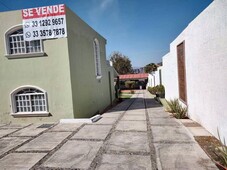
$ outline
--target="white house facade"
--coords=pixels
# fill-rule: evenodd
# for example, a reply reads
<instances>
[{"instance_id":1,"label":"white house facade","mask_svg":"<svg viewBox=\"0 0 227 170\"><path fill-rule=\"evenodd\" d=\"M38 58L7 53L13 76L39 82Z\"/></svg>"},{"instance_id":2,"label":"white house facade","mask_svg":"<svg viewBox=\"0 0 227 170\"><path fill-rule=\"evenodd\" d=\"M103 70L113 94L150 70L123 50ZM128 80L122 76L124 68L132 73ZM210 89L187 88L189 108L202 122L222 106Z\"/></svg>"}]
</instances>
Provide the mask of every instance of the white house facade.
<instances>
[{"instance_id":1,"label":"white house facade","mask_svg":"<svg viewBox=\"0 0 227 170\"><path fill-rule=\"evenodd\" d=\"M189 117L202 125L211 133L217 137L217 128L219 131L221 136L227 138L227 111L226 107L227 97L227 0L215 0L196 18L191 22L188 26L170 45L170 52L163 57L163 83L165 87L166 94L166 99L179 98L184 104L188 106L188 113Z\"/></svg>"}]
</instances>

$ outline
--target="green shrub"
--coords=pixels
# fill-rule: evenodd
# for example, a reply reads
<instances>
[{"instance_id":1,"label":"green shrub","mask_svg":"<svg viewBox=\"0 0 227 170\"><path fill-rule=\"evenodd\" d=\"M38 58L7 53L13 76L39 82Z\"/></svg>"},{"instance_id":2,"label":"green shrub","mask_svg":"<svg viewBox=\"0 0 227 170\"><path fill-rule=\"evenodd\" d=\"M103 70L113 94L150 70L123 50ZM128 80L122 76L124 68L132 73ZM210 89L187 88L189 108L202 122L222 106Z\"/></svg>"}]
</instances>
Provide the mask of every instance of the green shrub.
<instances>
[{"instance_id":1,"label":"green shrub","mask_svg":"<svg viewBox=\"0 0 227 170\"><path fill-rule=\"evenodd\" d=\"M158 89L157 90L157 86L153 87L148 87L148 91L152 94L155 95L156 94Z\"/></svg>"},{"instance_id":2,"label":"green shrub","mask_svg":"<svg viewBox=\"0 0 227 170\"><path fill-rule=\"evenodd\" d=\"M165 93L165 89L163 85L158 85L157 87L156 85L157 91L158 93L163 94Z\"/></svg>"},{"instance_id":3,"label":"green shrub","mask_svg":"<svg viewBox=\"0 0 227 170\"><path fill-rule=\"evenodd\" d=\"M152 88L152 87L149 86L147 90L150 92Z\"/></svg>"},{"instance_id":4,"label":"green shrub","mask_svg":"<svg viewBox=\"0 0 227 170\"><path fill-rule=\"evenodd\" d=\"M125 87L131 89L135 87L135 81L126 81L125 83Z\"/></svg>"},{"instance_id":5,"label":"green shrub","mask_svg":"<svg viewBox=\"0 0 227 170\"><path fill-rule=\"evenodd\" d=\"M180 104L178 99L172 99L174 100L167 101L168 107L167 111L174 114L173 115L173 116L178 119L182 119L186 118L187 112L187 107L184 107Z\"/></svg>"},{"instance_id":6,"label":"green shrub","mask_svg":"<svg viewBox=\"0 0 227 170\"><path fill-rule=\"evenodd\" d=\"M148 91L152 94L154 95L159 94L165 94L165 89L163 85L158 85L154 87L148 87Z\"/></svg>"}]
</instances>

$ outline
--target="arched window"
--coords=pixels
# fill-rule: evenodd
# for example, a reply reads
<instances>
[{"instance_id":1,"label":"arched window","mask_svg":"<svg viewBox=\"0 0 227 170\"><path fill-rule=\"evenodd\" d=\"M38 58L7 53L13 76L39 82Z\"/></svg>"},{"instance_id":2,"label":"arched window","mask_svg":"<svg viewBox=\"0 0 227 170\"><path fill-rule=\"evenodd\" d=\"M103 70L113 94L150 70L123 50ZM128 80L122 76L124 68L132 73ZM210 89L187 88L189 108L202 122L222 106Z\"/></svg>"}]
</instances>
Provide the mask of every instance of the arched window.
<instances>
[{"instance_id":1,"label":"arched window","mask_svg":"<svg viewBox=\"0 0 227 170\"><path fill-rule=\"evenodd\" d=\"M100 53L100 49L99 42L96 38L93 43L94 49L95 64L95 70L96 76L97 78L101 78L102 74L101 76L101 68Z\"/></svg>"},{"instance_id":2,"label":"arched window","mask_svg":"<svg viewBox=\"0 0 227 170\"><path fill-rule=\"evenodd\" d=\"M29 41L25 41L23 35L23 30L22 25L18 25L11 28L5 33L5 37L6 49L7 55L12 55L29 54L34 54L43 52L43 48L42 41L40 40Z\"/></svg>"},{"instance_id":3,"label":"arched window","mask_svg":"<svg viewBox=\"0 0 227 170\"><path fill-rule=\"evenodd\" d=\"M24 86L16 89L11 93L12 115L13 114L21 114L32 113L46 113L48 112L47 101L47 95L45 91L37 87L31 86Z\"/></svg>"}]
</instances>

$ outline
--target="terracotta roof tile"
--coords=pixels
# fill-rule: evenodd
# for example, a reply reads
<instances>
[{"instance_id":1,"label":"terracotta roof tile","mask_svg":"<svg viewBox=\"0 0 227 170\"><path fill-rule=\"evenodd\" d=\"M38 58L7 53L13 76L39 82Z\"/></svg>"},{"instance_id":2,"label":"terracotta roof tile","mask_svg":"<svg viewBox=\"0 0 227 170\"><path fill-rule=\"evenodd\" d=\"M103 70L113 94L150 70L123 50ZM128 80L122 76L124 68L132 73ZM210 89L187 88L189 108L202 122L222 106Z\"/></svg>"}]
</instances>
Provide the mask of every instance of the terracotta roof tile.
<instances>
[{"instance_id":1,"label":"terracotta roof tile","mask_svg":"<svg viewBox=\"0 0 227 170\"><path fill-rule=\"evenodd\" d=\"M130 79L147 79L148 77L148 73L141 73L139 74L133 74L119 75L119 79L121 80Z\"/></svg>"}]
</instances>

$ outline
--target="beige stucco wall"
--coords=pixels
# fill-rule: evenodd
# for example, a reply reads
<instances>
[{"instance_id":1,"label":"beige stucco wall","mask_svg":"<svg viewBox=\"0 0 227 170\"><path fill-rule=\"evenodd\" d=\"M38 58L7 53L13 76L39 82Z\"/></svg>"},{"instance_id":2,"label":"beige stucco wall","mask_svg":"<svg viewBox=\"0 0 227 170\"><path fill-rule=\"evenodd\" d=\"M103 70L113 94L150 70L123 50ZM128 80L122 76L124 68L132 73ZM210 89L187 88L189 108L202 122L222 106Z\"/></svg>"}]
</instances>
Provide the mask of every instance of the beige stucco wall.
<instances>
[{"instance_id":1,"label":"beige stucco wall","mask_svg":"<svg viewBox=\"0 0 227 170\"><path fill-rule=\"evenodd\" d=\"M18 11L13 11L0 13L0 22L1 20L0 29L0 122L33 122L56 121L62 118L73 118L73 111L72 98L69 68L68 51L67 42L68 44L67 38L56 39L48 40L43 41L44 45L44 51L47 56L43 57L24 58L12 59L8 59L5 55L4 33L11 27L22 23L21 12L20 10ZM25 85L30 85L37 86L47 91L48 96L48 100L49 110L52 115L51 117L35 118L13 118L10 114L11 110L10 105L10 92L14 89L18 87Z\"/></svg>"},{"instance_id":2,"label":"beige stucco wall","mask_svg":"<svg viewBox=\"0 0 227 170\"><path fill-rule=\"evenodd\" d=\"M0 13L0 21L6 21L5 23L0 25L0 96L0 123L17 122L53 122L63 118L69 118L90 117L98 112L102 112L115 98L114 83L114 69L106 64L106 52L105 50L106 40L78 17L72 11L67 8L66 14L67 22L67 28L68 34L67 38L47 40L43 41L45 56L38 57L10 59L5 56L6 52L5 47L5 33L9 28L22 23L21 10ZM48 96L48 102L49 112L53 115L49 117L34 117L14 118L10 115L11 111L10 100L10 94L14 89L25 85L30 85L39 87L45 90ZM100 45L101 56L102 78L98 80L95 75L95 61L94 57L93 40L97 38ZM108 76L109 73L110 71L110 80Z\"/></svg>"},{"instance_id":3,"label":"beige stucco wall","mask_svg":"<svg viewBox=\"0 0 227 170\"><path fill-rule=\"evenodd\" d=\"M106 61L106 52L105 50L106 40L84 22L76 15L72 11L67 8L67 27L68 37L69 51L70 67L72 86L73 104L75 117L80 118L90 117L96 113L101 112L105 108L111 103L110 98L109 82L108 75L108 71L110 71L112 76L112 89L114 89L113 82L113 70L107 66ZM95 72L95 60L94 55L93 42L96 37L99 41L101 56L101 65L102 77L99 81L96 77ZM112 99L114 99L114 94Z\"/></svg>"}]
</instances>

